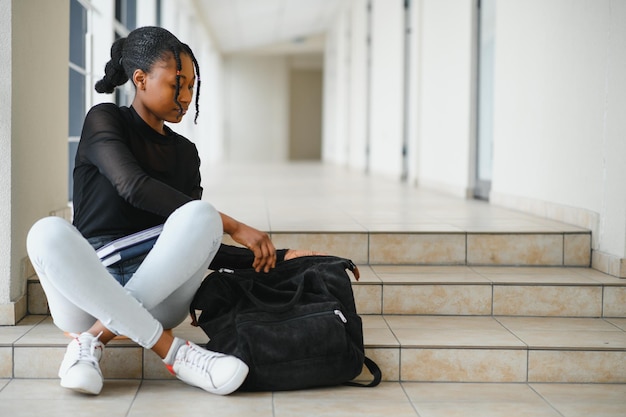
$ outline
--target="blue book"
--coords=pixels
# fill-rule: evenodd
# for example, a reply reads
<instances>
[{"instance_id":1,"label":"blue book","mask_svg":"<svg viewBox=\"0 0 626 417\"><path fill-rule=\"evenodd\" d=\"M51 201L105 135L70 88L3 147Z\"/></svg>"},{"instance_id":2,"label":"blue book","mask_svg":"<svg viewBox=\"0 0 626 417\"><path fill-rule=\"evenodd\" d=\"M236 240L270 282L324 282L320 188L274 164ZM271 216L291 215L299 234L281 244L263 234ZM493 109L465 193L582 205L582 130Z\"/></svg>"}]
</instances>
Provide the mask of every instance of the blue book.
<instances>
[{"instance_id":1,"label":"blue book","mask_svg":"<svg viewBox=\"0 0 626 417\"><path fill-rule=\"evenodd\" d=\"M159 225L115 240L99 248L96 252L101 261L104 266L111 266L118 262L132 258L146 253L151 250L163 229L163 225Z\"/></svg>"}]
</instances>

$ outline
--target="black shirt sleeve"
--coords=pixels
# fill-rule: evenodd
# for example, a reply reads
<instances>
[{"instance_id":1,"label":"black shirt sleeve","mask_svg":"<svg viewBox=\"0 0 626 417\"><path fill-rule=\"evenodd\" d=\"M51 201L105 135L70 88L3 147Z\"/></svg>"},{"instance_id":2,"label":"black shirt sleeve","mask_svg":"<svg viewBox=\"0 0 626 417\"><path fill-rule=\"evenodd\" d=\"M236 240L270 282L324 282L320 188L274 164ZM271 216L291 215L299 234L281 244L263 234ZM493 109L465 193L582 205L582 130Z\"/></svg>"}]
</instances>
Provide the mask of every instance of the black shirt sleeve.
<instances>
[{"instance_id":1,"label":"black shirt sleeve","mask_svg":"<svg viewBox=\"0 0 626 417\"><path fill-rule=\"evenodd\" d=\"M241 269L252 268L254 260L254 256L253 252L246 248L222 244L208 269L217 270L222 268L235 269ZM277 262L283 262L287 249L281 249L276 251L277 257Z\"/></svg>"}]
</instances>

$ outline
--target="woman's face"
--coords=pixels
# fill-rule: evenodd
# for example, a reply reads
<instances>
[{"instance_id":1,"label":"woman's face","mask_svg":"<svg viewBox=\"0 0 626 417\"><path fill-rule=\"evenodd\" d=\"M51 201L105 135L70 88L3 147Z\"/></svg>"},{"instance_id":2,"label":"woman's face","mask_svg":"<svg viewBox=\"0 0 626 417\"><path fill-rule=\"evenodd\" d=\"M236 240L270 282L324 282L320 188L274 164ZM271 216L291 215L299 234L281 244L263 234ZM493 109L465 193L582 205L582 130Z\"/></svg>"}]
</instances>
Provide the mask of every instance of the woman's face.
<instances>
[{"instance_id":1,"label":"woman's face","mask_svg":"<svg viewBox=\"0 0 626 417\"><path fill-rule=\"evenodd\" d=\"M139 114L149 123L159 121L165 121L173 123L180 122L192 101L195 78L195 72L191 57L186 54L181 54L180 84L178 94L176 98L176 78L177 73L175 60L172 55L168 60L157 61L149 72L135 81L137 88L137 94L133 106L139 111L138 107L143 107L145 112ZM176 99L182 107L182 114L180 107L176 104Z\"/></svg>"}]
</instances>

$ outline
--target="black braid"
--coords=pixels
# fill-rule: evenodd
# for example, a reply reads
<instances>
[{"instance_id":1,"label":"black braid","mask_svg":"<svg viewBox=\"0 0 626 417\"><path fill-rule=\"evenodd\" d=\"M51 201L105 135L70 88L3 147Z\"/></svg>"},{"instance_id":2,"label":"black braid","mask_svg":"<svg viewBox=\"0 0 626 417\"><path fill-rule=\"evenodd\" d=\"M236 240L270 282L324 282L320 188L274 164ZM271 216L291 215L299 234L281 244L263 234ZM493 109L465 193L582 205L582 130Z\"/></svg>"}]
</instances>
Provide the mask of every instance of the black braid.
<instances>
[{"instance_id":1,"label":"black braid","mask_svg":"<svg viewBox=\"0 0 626 417\"><path fill-rule=\"evenodd\" d=\"M192 60L195 70L197 76L196 79L197 83L196 86L196 90L195 107L196 111L194 119L194 124L197 124L197 120L199 115L199 102L201 82L199 65L190 47L184 44L186 51L190 56Z\"/></svg>"},{"instance_id":2,"label":"black braid","mask_svg":"<svg viewBox=\"0 0 626 417\"><path fill-rule=\"evenodd\" d=\"M176 88L175 93L174 100L179 109L179 116L182 117L183 112L183 108L181 104L178 100L178 97L180 93L180 72L182 69L182 65L179 53L176 49L172 49L172 53L173 53L176 64L176 70L177 68L176 77Z\"/></svg>"},{"instance_id":3,"label":"black braid","mask_svg":"<svg viewBox=\"0 0 626 417\"><path fill-rule=\"evenodd\" d=\"M95 88L98 93L112 93L116 87L125 84L138 68L148 74L156 62L169 59L173 54L175 60L177 72L182 71L182 64L180 58L180 53L186 53L191 57L197 77L197 90L195 103L196 111L194 120L196 124L199 112L200 76L199 64L189 46L181 42L171 33L163 28L155 27L144 27L133 30L126 38L117 39L111 47L111 60L106 64L104 77L96 83ZM176 90L174 101L182 115L182 106L178 101L180 90L180 74L176 75Z\"/></svg>"}]
</instances>

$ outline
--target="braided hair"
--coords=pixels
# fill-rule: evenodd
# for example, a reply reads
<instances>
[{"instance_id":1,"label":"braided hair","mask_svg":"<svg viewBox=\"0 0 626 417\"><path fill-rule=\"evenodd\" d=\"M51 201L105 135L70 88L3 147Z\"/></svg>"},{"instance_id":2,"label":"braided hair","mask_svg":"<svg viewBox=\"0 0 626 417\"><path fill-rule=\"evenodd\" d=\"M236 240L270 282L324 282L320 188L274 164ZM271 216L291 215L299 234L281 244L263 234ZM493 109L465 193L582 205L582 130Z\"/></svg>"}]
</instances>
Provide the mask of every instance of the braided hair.
<instances>
[{"instance_id":1,"label":"braided hair","mask_svg":"<svg viewBox=\"0 0 626 417\"><path fill-rule=\"evenodd\" d=\"M174 100L179 109L179 115L183 113L183 107L178 101L180 90L180 72L182 68L180 54L185 53L191 57L197 78L195 105L196 112L194 120L196 124L199 113L200 79L200 72L199 65L192 51L188 45L183 43L171 33L163 28L150 26L138 28L129 33L128 38L121 38L115 41L111 48L111 59L105 66L105 76L95 84L95 90L99 93L113 93L116 87L125 84L133 75L138 68L148 74L155 63L173 56L175 60L177 72L176 79L176 88Z\"/></svg>"}]
</instances>

